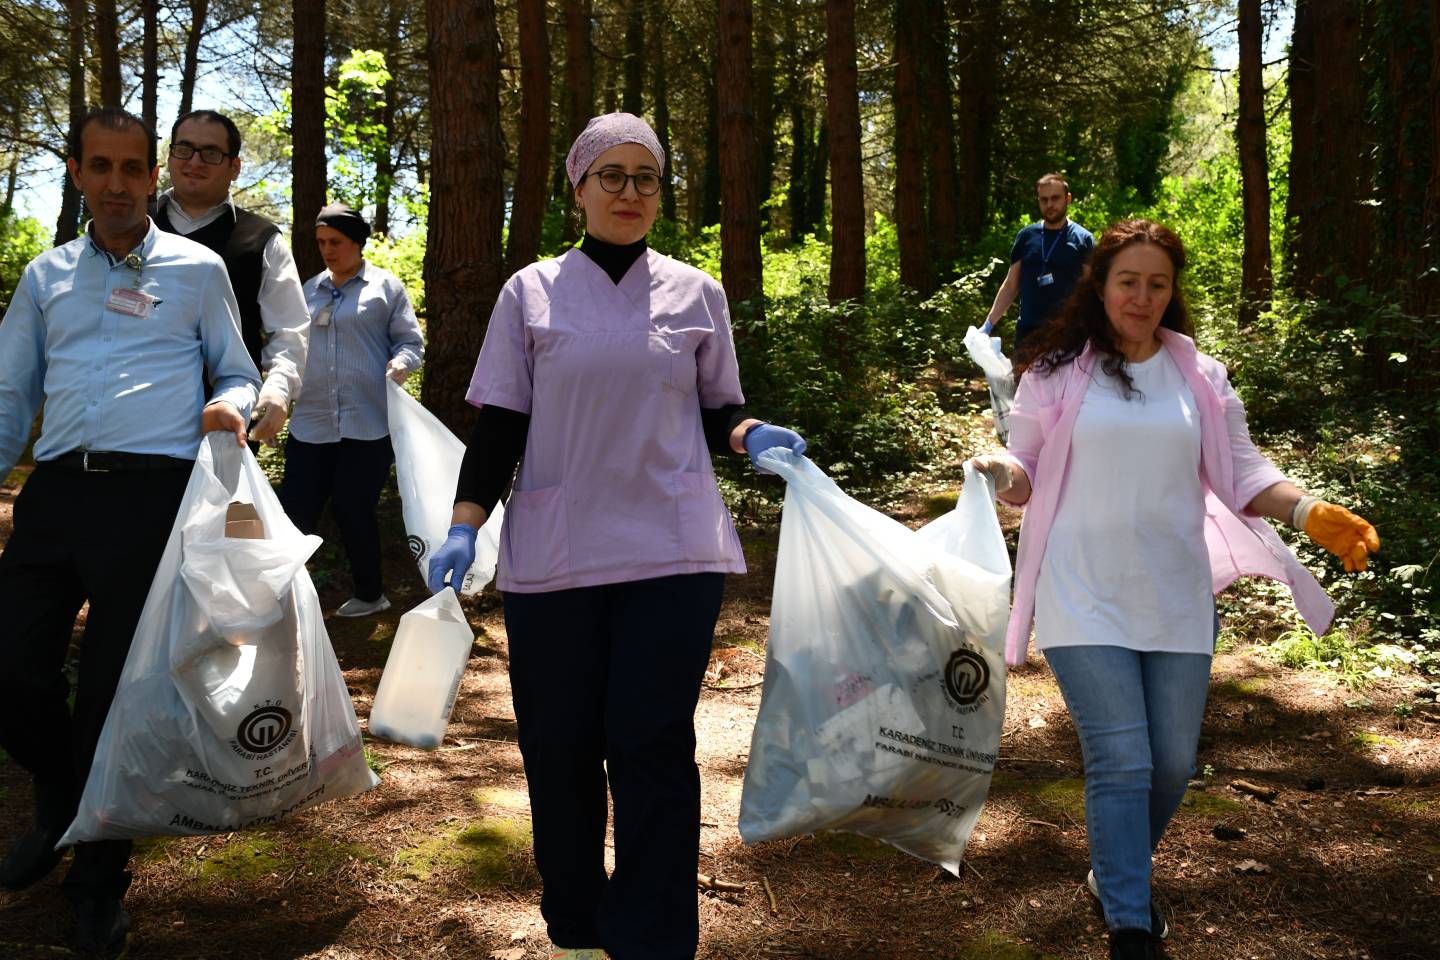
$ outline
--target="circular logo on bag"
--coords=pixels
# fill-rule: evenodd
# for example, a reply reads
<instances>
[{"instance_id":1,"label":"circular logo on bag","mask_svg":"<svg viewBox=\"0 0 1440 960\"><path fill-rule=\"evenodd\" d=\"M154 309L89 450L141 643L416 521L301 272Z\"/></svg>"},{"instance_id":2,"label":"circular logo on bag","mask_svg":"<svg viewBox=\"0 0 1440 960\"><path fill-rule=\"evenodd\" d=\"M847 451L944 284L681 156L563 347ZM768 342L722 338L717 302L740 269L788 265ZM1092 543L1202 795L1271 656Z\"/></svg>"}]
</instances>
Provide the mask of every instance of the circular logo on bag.
<instances>
[{"instance_id":1,"label":"circular logo on bag","mask_svg":"<svg viewBox=\"0 0 1440 960\"><path fill-rule=\"evenodd\" d=\"M418 562L425 556L427 549L425 541L419 536L412 535L407 538L408 546L414 560Z\"/></svg>"},{"instance_id":2,"label":"circular logo on bag","mask_svg":"<svg viewBox=\"0 0 1440 960\"><path fill-rule=\"evenodd\" d=\"M276 751L287 743L292 730L292 713L280 705L266 705L253 711L241 721L236 734L236 742L245 752L261 755Z\"/></svg>"},{"instance_id":3,"label":"circular logo on bag","mask_svg":"<svg viewBox=\"0 0 1440 960\"><path fill-rule=\"evenodd\" d=\"M955 705L963 710L976 707L988 687L990 676L989 666L978 652L963 648L954 652L948 662L944 674L944 684L946 692Z\"/></svg>"}]
</instances>

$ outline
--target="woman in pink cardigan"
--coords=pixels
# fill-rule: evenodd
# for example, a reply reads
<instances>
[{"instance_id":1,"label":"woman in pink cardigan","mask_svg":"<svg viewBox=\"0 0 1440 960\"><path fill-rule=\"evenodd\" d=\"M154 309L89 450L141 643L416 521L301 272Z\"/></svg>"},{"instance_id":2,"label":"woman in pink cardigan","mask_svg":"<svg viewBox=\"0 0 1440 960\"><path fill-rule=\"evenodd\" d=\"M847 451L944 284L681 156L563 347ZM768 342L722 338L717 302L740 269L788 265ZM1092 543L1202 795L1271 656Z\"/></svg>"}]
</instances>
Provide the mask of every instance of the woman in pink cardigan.
<instances>
[{"instance_id":1,"label":"woman in pink cardigan","mask_svg":"<svg viewBox=\"0 0 1440 960\"><path fill-rule=\"evenodd\" d=\"M1281 474L1251 443L1243 407L1221 363L1197 351L1178 284L1186 256L1180 239L1165 226L1139 220L1116 223L1095 248L1089 276L1016 366L1023 374L1011 414L1008 452L975 458L974 465L992 476L1000 499L1026 507L1017 553L1014 598L1005 651L1009 665L1025 663L1031 628L1057 679L1080 738L1085 768L1086 815L1092 867L1087 884L1104 906L1112 960L1156 958L1169 928L1150 898L1151 858L1193 772L1218 621L1212 596L1242 575L1263 575L1287 584L1302 616L1318 634L1328 627L1334 609L1323 590L1262 517L1289 522L1341 558L1347 571L1361 570L1380 543L1372 525L1344 508L1307 495Z\"/></svg>"}]
</instances>

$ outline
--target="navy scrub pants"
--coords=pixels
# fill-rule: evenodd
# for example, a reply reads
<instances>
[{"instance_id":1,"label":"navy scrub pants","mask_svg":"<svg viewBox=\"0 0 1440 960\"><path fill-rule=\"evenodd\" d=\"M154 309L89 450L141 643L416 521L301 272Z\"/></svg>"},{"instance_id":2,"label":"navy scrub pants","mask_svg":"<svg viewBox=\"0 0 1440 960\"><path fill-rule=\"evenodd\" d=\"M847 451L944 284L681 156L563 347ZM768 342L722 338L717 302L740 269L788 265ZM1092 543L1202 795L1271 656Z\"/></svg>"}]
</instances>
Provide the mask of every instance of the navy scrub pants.
<instances>
[{"instance_id":1,"label":"navy scrub pants","mask_svg":"<svg viewBox=\"0 0 1440 960\"><path fill-rule=\"evenodd\" d=\"M696 878L700 824L700 776L695 761L694 715L723 595L723 573L700 573L541 593L505 593L504 605L518 733L530 794L536 863L544 884L541 906L551 940L559 947L603 947L617 960L691 960L697 952L699 932ZM604 862L608 786L614 809L615 869L607 878Z\"/></svg>"},{"instance_id":2,"label":"navy scrub pants","mask_svg":"<svg viewBox=\"0 0 1440 960\"><path fill-rule=\"evenodd\" d=\"M47 829L63 829L73 818L152 581L176 517L191 472L184 461L174 461L174 466L89 473L45 462L38 464L15 502L13 531L0 562L0 746L34 778L36 823ZM131 848L129 839L78 844L63 887L72 899L120 897L131 879L125 869ZM67 702L71 690L63 670L76 618L87 598L90 605L81 642L73 712Z\"/></svg>"},{"instance_id":3,"label":"navy scrub pants","mask_svg":"<svg viewBox=\"0 0 1440 960\"><path fill-rule=\"evenodd\" d=\"M380 533L375 511L395 456L388 436L375 440L342 439L334 443L308 443L291 436L286 443L286 469L279 496L285 512L304 534L315 534L327 500L338 527L351 571L355 597L364 601L377 601L383 592Z\"/></svg>"}]
</instances>

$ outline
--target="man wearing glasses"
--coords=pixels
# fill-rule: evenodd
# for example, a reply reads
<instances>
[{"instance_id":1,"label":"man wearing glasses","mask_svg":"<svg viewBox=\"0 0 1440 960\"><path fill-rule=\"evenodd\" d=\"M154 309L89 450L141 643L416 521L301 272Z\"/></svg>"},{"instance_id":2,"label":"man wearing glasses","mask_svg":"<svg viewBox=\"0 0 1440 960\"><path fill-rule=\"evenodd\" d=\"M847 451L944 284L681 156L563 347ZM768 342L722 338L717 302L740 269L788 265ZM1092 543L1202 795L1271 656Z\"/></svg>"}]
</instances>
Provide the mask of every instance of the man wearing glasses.
<instances>
[{"instance_id":1,"label":"man wearing glasses","mask_svg":"<svg viewBox=\"0 0 1440 960\"><path fill-rule=\"evenodd\" d=\"M309 314L295 261L277 225L233 204L229 189L240 173L241 134L229 118L212 110L197 110L180 117L172 128L167 167L172 186L160 196L152 219L161 230L182 235L207 247L223 258L239 305L243 339L252 359L265 376L249 437L255 442L273 440L287 419L290 402L298 396L308 346Z\"/></svg>"}]
</instances>

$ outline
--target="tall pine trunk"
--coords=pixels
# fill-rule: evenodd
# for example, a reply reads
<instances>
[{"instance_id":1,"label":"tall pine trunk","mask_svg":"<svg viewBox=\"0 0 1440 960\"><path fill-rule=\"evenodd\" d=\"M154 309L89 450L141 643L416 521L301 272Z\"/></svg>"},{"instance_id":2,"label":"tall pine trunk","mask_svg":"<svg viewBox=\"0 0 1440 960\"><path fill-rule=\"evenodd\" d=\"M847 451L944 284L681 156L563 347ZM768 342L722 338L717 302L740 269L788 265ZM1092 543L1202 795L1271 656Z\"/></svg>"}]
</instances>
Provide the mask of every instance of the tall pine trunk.
<instances>
[{"instance_id":1,"label":"tall pine trunk","mask_svg":"<svg viewBox=\"0 0 1440 960\"><path fill-rule=\"evenodd\" d=\"M972 245L980 239L989 217L990 137L995 111L994 75L995 13L991 5L972 0L958 0L955 4L958 15L956 42L959 90L956 117L956 141L959 145L957 202L960 238Z\"/></svg>"},{"instance_id":2,"label":"tall pine trunk","mask_svg":"<svg viewBox=\"0 0 1440 960\"><path fill-rule=\"evenodd\" d=\"M117 107L122 105L123 94L118 41L118 18L115 0L94 0L94 25L95 45L100 67L100 89L102 106Z\"/></svg>"},{"instance_id":3,"label":"tall pine trunk","mask_svg":"<svg viewBox=\"0 0 1440 960\"><path fill-rule=\"evenodd\" d=\"M545 0L518 0L518 25L521 68L521 99L519 147L508 240L506 272L513 273L533 261L539 253L548 190L545 177L539 173L544 170L549 152L550 102L551 88Z\"/></svg>"},{"instance_id":4,"label":"tall pine trunk","mask_svg":"<svg viewBox=\"0 0 1440 960\"><path fill-rule=\"evenodd\" d=\"M194 90L198 74L200 44L204 34L210 0L190 0L189 4L191 15L190 24L187 30L182 66L181 85L180 116L189 113L193 107ZM324 0L315 0L313 5L318 8L318 14L312 10L303 14L306 24L315 24L317 15L320 33L313 37L304 37L303 42L306 46L318 46L321 50L321 113L323 130L323 25ZM303 0L293 0L296 26L295 43L297 48L302 44L302 35L298 30L302 15L299 8L305 4Z\"/></svg>"},{"instance_id":5,"label":"tall pine trunk","mask_svg":"<svg viewBox=\"0 0 1440 960\"><path fill-rule=\"evenodd\" d=\"M142 44L142 117L149 128L157 131L158 115L158 17L159 5L158 0L142 0L143 39Z\"/></svg>"},{"instance_id":6,"label":"tall pine trunk","mask_svg":"<svg viewBox=\"0 0 1440 960\"><path fill-rule=\"evenodd\" d=\"M645 70L644 56L645 48L645 15L644 0L625 0L625 22L626 28L621 109L625 112L638 116L643 113L643 86Z\"/></svg>"},{"instance_id":7,"label":"tall pine trunk","mask_svg":"<svg viewBox=\"0 0 1440 960\"><path fill-rule=\"evenodd\" d=\"M566 138L560 146L559 159L563 177L564 161L570 146L591 118L594 111L594 65L591 30L591 0L563 0L562 16L566 35L566 55L564 100L566 109ZM573 217L566 217L564 239L569 244L579 238L579 231ZM565 182L568 192L568 178Z\"/></svg>"},{"instance_id":8,"label":"tall pine trunk","mask_svg":"<svg viewBox=\"0 0 1440 960\"><path fill-rule=\"evenodd\" d=\"M317 248L314 235L314 221L327 198L325 106L325 0L293 0L294 39L292 65L292 249L302 281L320 273L324 265ZM205 0L192 0L192 10L205 7ZM182 101L182 112L189 110L189 101ZM198 35L198 31L192 27L192 35Z\"/></svg>"},{"instance_id":9,"label":"tall pine trunk","mask_svg":"<svg viewBox=\"0 0 1440 960\"><path fill-rule=\"evenodd\" d=\"M958 217L958 189L950 61L951 33L945 0L924 0L925 19L929 28L920 31L919 41L922 46L920 82L924 127L928 131L927 182L928 219L934 280L950 280L959 252Z\"/></svg>"},{"instance_id":10,"label":"tall pine trunk","mask_svg":"<svg viewBox=\"0 0 1440 960\"><path fill-rule=\"evenodd\" d=\"M1238 24L1239 68L1239 113L1237 127L1237 140L1242 178L1243 242L1242 265L1242 297L1239 319L1241 327L1250 325L1260 313L1269 309L1271 289L1270 212L1262 56L1262 23L1261 0L1240 0Z\"/></svg>"},{"instance_id":11,"label":"tall pine trunk","mask_svg":"<svg viewBox=\"0 0 1440 960\"><path fill-rule=\"evenodd\" d=\"M719 110L719 158L721 169L721 256L722 282L731 304L751 300L762 291L759 206L756 194L756 147L752 82L752 0L718 0L718 24L717 85Z\"/></svg>"},{"instance_id":12,"label":"tall pine trunk","mask_svg":"<svg viewBox=\"0 0 1440 960\"><path fill-rule=\"evenodd\" d=\"M432 138L431 200L424 267L428 344L422 400L459 437L468 437L474 410L463 399L503 280L502 232L504 211L503 154L499 98L500 76L499 37L493 0L427 0Z\"/></svg>"},{"instance_id":13,"label":"tall pine trunk","mask_svg":"<svg viewBox=\"0 0 1440 960\"><path fill-rule=\"evenodd\" d=\"M931 292L925 201L925 132L922 128L918 47L920 43L919 3L914 0L893 0L895 71L893 104L895 128L894 141L894 214L898 238L901 285L924 294Z\"/></svg>"},{"instance_id":14,"label":"tall pine trunk","mask_svg":"<svg viewBox=\"0 0 1440 960\"><path fill-rule=\"evenodd\" d=\"M85 0L66 0L68 98L69 132L77 127L87 110L85 62L85 47L87 10ZM54 242L56 247L76 238L83 205L82 197L67 172L62 172L62 204L57 220Z\"/></svg>"},{"instance_id":15,"label":"tall pine trunk","mask_svg":"<svg viewBox=\"0 0 1440 960\"><path fill-rule=\"evenodd\" d=\"M832 302L865 299L865 220L862 177L856 53L855 0L826 0L827 29L825 61L831 191L832 248L828 296Z\"/></svg>"},{"instance_id":16,"label":"tall pine trunk","mask_svg":"<svg viewBox=\"0 0 1440 960\"><path fill-rule=\"evenodd\" d=\"M669 29L665 5L659 0L648 0L648 12L647 17L652 34L652 87L654 131L666 156L667 169L663 176L661 194L661 217L673 223L677 216L675 180L671 156L668 78L666 63L665 36Z\"/></svg>"}]
</instances>

